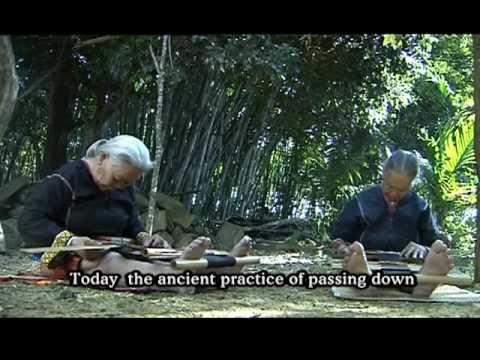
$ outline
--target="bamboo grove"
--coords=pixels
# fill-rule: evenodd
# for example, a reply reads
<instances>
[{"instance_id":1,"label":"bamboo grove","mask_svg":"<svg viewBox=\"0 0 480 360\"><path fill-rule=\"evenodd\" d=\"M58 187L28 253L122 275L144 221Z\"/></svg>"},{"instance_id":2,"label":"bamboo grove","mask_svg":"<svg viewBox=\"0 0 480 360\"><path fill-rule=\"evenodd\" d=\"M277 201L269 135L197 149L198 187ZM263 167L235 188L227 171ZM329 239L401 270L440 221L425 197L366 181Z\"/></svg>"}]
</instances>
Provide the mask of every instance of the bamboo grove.
<instances>
[{"instance_id":1,"label":"bamboo grove","mask_svg":"<svg viewBox=\"0 0 480 360\"><path fill-rule=\"evenodd\" d=\"M430 164L435 160L425 139L435 138L444 126L455 124L462 112L472 106L473 88L470 83L472 70L471 41L468 36L315 35L237 35L171 36L166 57L161 136L163 149L157 190L179 197L194 213L209 219L224 219L230 216L253 216L267 213L277 217L304 216L312 218L321 217L327 226L347 197L379 179L379 167L388 152L396 148L416 149ZM159 36L113 36L96 43L89 42L94 36L12 36L20 85L19 98L9 127L2 141L0 185L21 174L35 182L69 159L79 158L94 140L123 133L138 136L154 151L156 144L155 115L157 104L156 72L148 47L160 54L162 44ZM147 177L137 186L145 193L149 192L151 179Z\"/></svg>"}]
</instances>

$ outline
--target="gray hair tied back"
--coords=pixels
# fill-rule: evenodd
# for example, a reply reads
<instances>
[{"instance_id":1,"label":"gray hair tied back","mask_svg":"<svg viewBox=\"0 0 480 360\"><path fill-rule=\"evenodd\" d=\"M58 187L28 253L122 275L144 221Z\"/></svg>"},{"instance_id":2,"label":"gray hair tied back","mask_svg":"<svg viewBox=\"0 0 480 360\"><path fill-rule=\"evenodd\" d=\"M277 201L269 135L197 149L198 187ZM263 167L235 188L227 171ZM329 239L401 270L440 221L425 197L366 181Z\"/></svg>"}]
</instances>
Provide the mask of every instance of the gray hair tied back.
<instances>
[{"instance_id":1,"label":"gray hair tied back","mask_svg":"<svg viewBox=\"0 0 480 360\"><path fill-rule=\"evenodd\" d=\"M128 135L118 135L108 140L102 139L97 141L88 148L85 158L88 159L93 159L104 154L108 155L114 165L128 164L140 170L145 173L151 170L154 165L150 158L150 154L148 149L144 143L136 137Z\"/></svg>"},{"instance_id":2,"label":"gray hair tied back","mask_svg":"<svg viewBox=\"0 0 480 360\"><path fill-rule=\"evenodd\" d=\"M417 158L413 152L402 150L397 150L388 158L383 167L383 174L390 173L394 173L400 175L404 175L409 177L414 180L417 175L419 171L419 167Z\"/></svg>"},{"instance_id":3,"label":"gray hair tied back","mask_svg":"<svg viewBox=\"0 0 480 360\"><path fill-rule=\"evenodd\" d=\"M107 143L107 140L105 139L101 139L95 142L87 149L85 157L87 159L92 159L99 155L99 152L97 151L99 147Z\"/></svg>"}]
</instances>

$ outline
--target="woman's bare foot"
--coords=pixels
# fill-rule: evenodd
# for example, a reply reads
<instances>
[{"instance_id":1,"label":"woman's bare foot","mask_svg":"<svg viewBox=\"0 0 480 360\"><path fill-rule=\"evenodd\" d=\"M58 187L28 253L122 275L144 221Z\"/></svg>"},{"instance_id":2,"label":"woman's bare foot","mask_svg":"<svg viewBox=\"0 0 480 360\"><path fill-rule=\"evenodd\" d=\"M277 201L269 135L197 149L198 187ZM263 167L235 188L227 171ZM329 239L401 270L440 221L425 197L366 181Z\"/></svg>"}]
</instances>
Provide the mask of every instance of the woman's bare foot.
<instances>
[{"instance_id":1,"label":"woman's bare foot","mask_svg":"<svg viewBox=\"0 0 480 360\"><path fill-rule=\"evenodd\" d=\"M248 236L244 236L232 249L229 254L230 256L237 257L243 257L248 256L252 248L252 239Z\"/></svg>"},{"instance_id":2,"label":"woman's bare foot","mask_svg":"<svg viewBox=\"0 0 480 360\"><path fill-rule=\"evenodd\" d=\"M184 250L182 256L181 254L180 259L187 260L196 260L201 258L208 247L210 242L210 239L206 237L198 237L190 243L190 245Z\"/></svg>"},{"instance_id":3,"label":"woman's bare foot","mask_svg":"<svg viewBox=\"0 0 480 360\"><path fill-rule=\"evenodd\" d=\"M344 270L352 274L367 274L371 275L372 273L368 266L367 260L363 245L359 242L355 242L346 249L346 255L344 256L343 267Z\"/></svg>"},{"instance_id":4,"label":"woman's bare foot","mask_svg":"<svg viewBox=\"0 0 480 360\"><path fill-rule=\"evenodd\" d=\"M248 236L244 236L232 249L229 254L230 256L235 257L244 257L248 256L252 248L252 239ZM239 265L226 268L222 268L218 269L219 272L224 273L241 273L242 269L243 269L244 265Z\"/></svg>"},{"instance_id":5,"label":"woman's bare foot","mask_svg":"<svg viewBox=\"0 0 480 360\"><path fill-rule=\"evenodd\" d=\"M439 240L438 240L433 243L421 269L418 274L426 275L443 276L447 275L449 271L453 269L454 265L452 256L450 255L450 251L447 247L446 244ZM414 288L413 293L414 296L423 297L429 297L438 285L428 285L418 285Z\"/></svg>"}]
</instances>

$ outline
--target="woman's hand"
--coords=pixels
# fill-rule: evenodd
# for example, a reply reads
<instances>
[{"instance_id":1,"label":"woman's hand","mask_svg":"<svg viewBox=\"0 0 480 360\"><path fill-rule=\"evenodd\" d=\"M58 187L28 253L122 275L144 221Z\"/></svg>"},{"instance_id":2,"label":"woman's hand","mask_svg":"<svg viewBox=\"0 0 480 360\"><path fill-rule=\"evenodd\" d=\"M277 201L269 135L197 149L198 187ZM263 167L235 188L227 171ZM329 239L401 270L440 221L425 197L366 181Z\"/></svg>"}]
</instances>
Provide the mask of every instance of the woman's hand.
<instances>
[{"instance_id":1,"label":"woman's hand","mask_svg":"<svg viewBox=\"0 0 480 360\"><path fill-rule=\"evenodd\" d=\"M425 258L428 253L429 249L426 247L418 244L412 241L408 243L408 245L401 251L400 255L406 258L423 259Z\"/></svg>"},{"instance_id":2,"label":"woman's hand","mask_svg":"<svg viewBox=\"0 0 480 360\"><path fill-rule=\"evenodd\" d=\"M349 248L348 248L351 244L344 241L343 239L337 238L332 241L332 247L334 252L336 253L344 256L348 254L349 252Z\"/></svg>"},{"instance_id":3,"label":"woman's hand","mask_svg":"<svg viewBox=\"0 0 480 360\"><path fill-rule=\"evenodd\" d=\"M142 245L146 247L163 248L171 248L171 245L162 237L158 234L149 235L149 234L145 232L142 232L137 235L137 241L139 241Z\"/></svg>"}]
</instances>

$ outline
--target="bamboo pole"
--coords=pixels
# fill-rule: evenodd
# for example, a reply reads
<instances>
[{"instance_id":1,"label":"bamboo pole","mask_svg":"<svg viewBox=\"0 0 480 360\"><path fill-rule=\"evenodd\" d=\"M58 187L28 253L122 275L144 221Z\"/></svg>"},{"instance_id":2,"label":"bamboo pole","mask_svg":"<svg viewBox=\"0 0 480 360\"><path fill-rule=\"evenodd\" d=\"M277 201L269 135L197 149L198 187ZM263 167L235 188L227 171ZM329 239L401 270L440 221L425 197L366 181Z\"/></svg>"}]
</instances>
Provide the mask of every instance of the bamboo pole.
<instances>
[{"instance_id":1,"label":"bamboo pole","mask_svg":"<svg viewBox=\"0 0 480 360\"><path fill-rule=\"evenodd\" d=\"M158 187L159 171L163 154L162 133L162 120L163 104L164 90L165 74L164 67L169 36L163 36L162 50L159 64L155 55L151 43L149 46L149 50L157 72L157 110L155 122L156 149L155 154L155 165L153 172L150 192L146 227L149 234L152 235L153 231L154 211L156 196Z\"/></svg>"}]
</instances>

